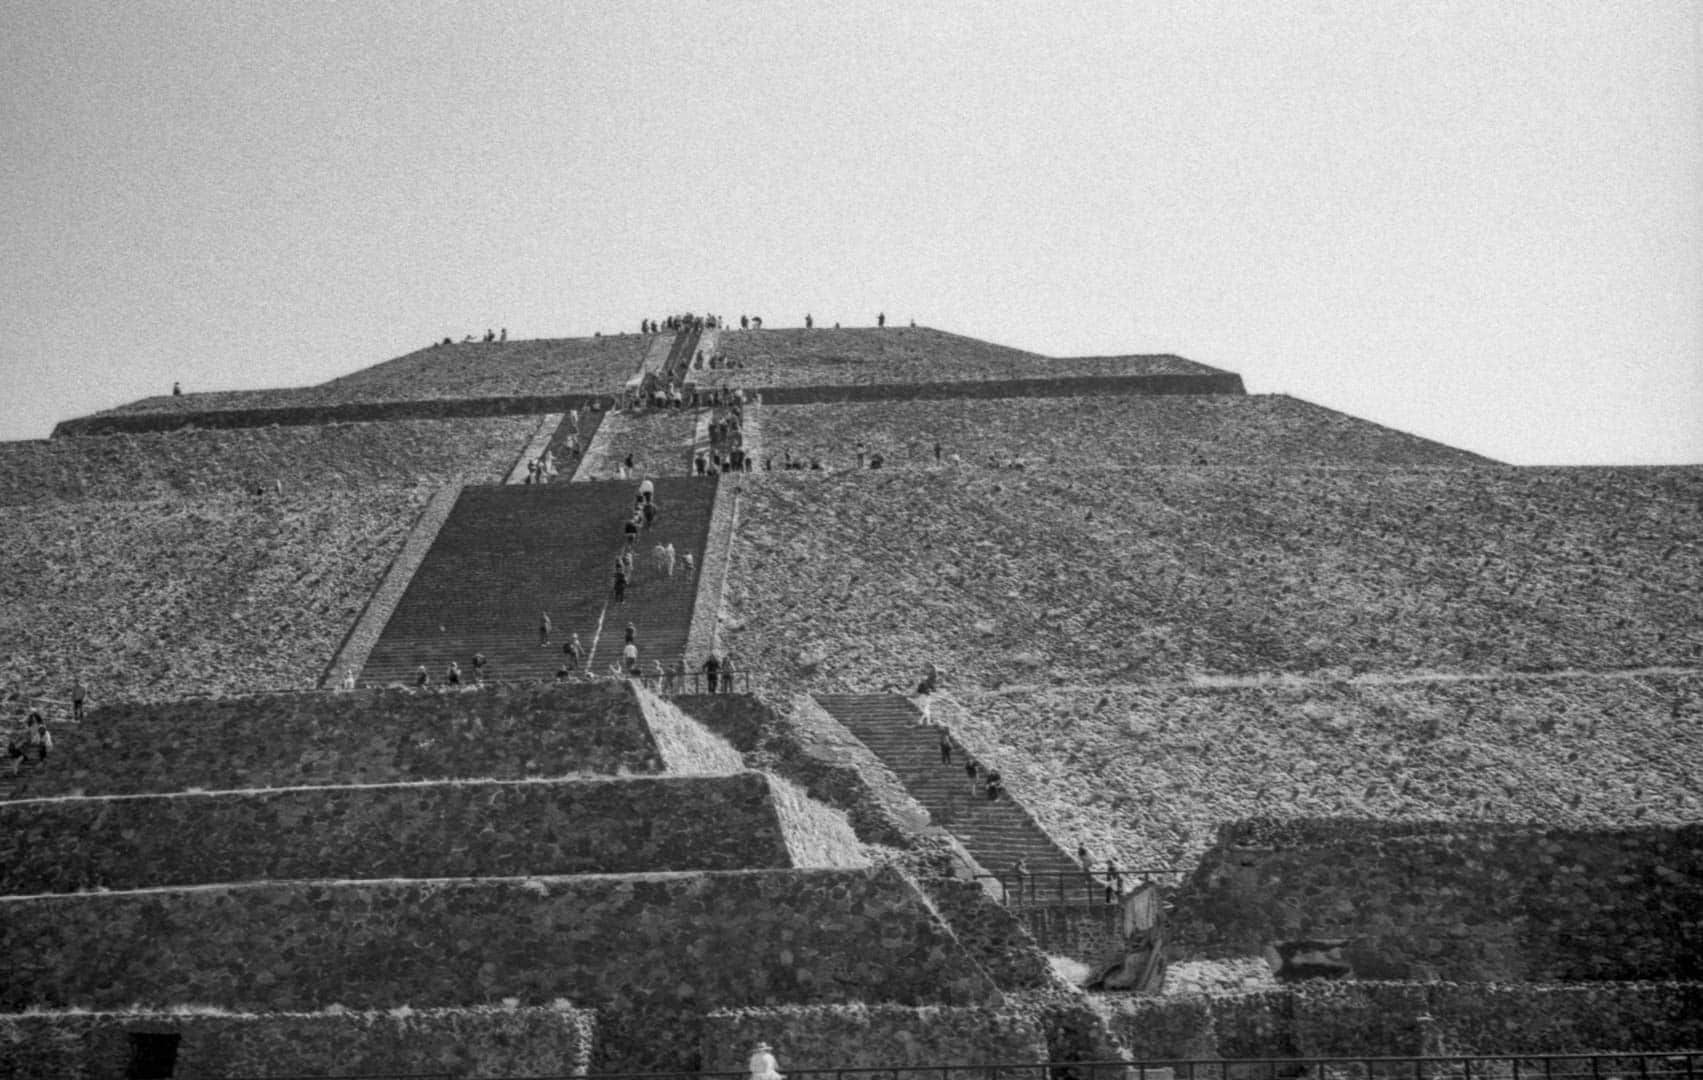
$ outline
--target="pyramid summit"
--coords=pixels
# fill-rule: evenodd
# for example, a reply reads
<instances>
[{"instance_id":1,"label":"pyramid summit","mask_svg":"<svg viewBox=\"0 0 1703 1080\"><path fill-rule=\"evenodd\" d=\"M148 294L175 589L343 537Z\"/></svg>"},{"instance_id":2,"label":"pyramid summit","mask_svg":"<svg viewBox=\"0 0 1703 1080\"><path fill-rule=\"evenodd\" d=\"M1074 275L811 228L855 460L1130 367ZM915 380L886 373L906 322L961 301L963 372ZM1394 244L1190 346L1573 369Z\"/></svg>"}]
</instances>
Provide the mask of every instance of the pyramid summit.
<instances>
[{"instance_id":1,"label":"pyramid summit","mask_svg":"<svg viewBox=\"0 0 1703 1080\"><path fill-rule=\"evenodd\" d=\"M164 395L61 423L50 440L0 444L8 768L0 773L0 936L13 963L0 1000L0 1059L17 1075L361 1073L542 1076L619 1071L741 1071L760 1040L782 1070L1195 1059L1655 1052L1703 1045L1703 632L1703 468L1517 468L1284 395L1248 395L1239 375L1168 354L1053 359L926 327L738 329L682 317L660 333L436 344L313 387Z\"/></svg>"}]
</instances>

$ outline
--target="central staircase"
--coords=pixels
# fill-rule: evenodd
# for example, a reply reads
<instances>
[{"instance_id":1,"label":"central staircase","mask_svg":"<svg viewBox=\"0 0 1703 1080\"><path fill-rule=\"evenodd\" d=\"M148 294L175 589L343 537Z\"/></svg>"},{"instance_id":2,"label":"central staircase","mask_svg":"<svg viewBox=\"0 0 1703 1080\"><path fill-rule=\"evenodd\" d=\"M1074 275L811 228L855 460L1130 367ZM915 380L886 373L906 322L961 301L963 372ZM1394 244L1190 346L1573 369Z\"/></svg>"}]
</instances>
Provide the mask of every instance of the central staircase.
<instances>
[{"instance_id":1,"label":"central staircase","mask_svg":"<svg viewBox=\"0 0 1703 1080\"><path fill-rule=\"evenodd\" d=\"M935 822L954 834L985 872L998 875L1013 901L1046 904L1090 902L1098 888L1077 862L1060 847L1007 792L990 802L983 787L972 788L964 768L967 751L954 741L951 765L941 763L939 747L941 727L920 725L920 713L908 698L890 694L873 695L816 695L815 700L864 744L902 780L910 794L928 811ZM1020 886L1014 874L1014 865L1021 858L1030 876Z\"/></svg>"},{"instance_id":2,"label":"central staircase","mask_svg":"<svg viewBox=\"0 0 1703 1080\"><path fill-rule=\"evenodd\" d=\"M581 668L600 672L621 658L625 625L634 624L642 664L648 673L653 659L669 666L685 649L717 481L709 478L668 477L653 479L659 513L653 528L641 534L625 603L613 602L614 564L624 545L622 528L634 504L638 483L625 481L465 487L386 626L359 677L364 686L414 682L416 669L423 664L433 685L441 682L451 660L460 664L464 684L473 681L472 657L481 651L489 661L488 678L502 680L552 678L565 659L561 646L576 632L588 653ZM652 566L652 547L672 543L679 557L672 578ZM540 613L547 610L554 624L548 645L539 642ZM690 571L684 566L684 554L691 553L697 565Z\"/></svg>"}]
</instances>

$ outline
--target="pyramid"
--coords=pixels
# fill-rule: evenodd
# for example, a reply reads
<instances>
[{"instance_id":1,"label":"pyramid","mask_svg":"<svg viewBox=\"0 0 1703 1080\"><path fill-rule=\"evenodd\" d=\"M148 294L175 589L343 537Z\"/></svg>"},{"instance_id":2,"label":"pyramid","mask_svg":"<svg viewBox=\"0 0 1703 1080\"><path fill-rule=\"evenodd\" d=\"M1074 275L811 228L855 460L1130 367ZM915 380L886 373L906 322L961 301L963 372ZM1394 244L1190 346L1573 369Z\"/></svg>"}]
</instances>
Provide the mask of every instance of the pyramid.
<instances>
[{"instance_id":1,"label":"pyramid","mask_svg":"<svg viewBox=\"0 0 1703 1080\"><path fill-rule=\"evenodd\" d=\"M1216 1058L1643 1051L1703 1045L1703 841L1695 760L1703 760L1703 468L1516 468L1283 395L1247 395L1239 375L1168 354L1054 359L924 327L744 331L683 319L670 333L434 345L310 388L166 395L60 423L50 440L0 445L10 717L42 712L55 743L0 777L0 938L15 961L0 1004L0 1059L16 1075L349 1073L546 1076L605 1071L737 1071L759 1038L791 1069ZM1145 995L1082 985L1134 948L1118 895L1143 880L1165 896L1164 980Z\"/></svg>"}]
</instances>

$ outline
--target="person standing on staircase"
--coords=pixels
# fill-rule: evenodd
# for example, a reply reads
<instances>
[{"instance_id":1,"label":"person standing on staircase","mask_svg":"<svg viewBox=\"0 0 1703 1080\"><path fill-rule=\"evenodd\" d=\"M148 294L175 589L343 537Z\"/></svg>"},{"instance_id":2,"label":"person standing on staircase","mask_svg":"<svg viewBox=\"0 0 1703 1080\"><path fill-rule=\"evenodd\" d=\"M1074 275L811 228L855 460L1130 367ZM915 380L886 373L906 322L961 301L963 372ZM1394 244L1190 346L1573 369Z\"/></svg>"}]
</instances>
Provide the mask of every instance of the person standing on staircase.
<instances>
[{"instance_id":1,"label":"person standing on staircase","mask_svg":"<svg viewBox=\"0 0 1703 1080\"><path fill-rule=\"evenodd\" d=\"M549 643L552 630L552 623L547 611L541 612L541 616L539 626L539 647L546 647Z\"/></svg>"},{"instance_id":2,"label":"person standing on staircase","mask_svg":"<svg viewBox=\"0 0 1703 1080\"><path fill-rule=\"evenodd\" d=\"M949 728L942 726L939 741L941 764L949 767L952 763L952 741Z\"/></svg>"},{"instance_id":3,"label":"person standing on staircase","mask_svg":"<svg viewBox=\"0 0 1703 1080\"><path fill-rule=\"evenodd\" d=\"M613 582L614 602L618 604L623 603L628 582L628 577L623 560L617 559Z\"/></svg>"},{"instance_id":4,"label":"person standing on staircase","mask_svg":"<svg viewBox=\"0 0 1703 1080\"><path fill-rule=\"evenodd\" d=\"M1018 899L1022 899L1029 890L1028 887L1029 871L1025 860L1020 856L1015 862L1012 869L1012 876L1016 887L1015 891Z\"/></svg>"},{"instance_id":5,"label":"person standing on staircase","mask_svg":"<svg viewBox=\"0 0 1703 1080\"><path fill-rule=\"evenodd\" d=\"M972 795L976 794L979 790L978 779L979 766L973 758L967 758L964 767Z\"/></svg>"},{"instance_id":6,"label":"person standing on staircase","mask_svg":"<svg viewBox=\"0 0 1703 1080\"><path fill-rule=\"evenodd\" d=\"M582 661L584 654L578 635L574 633L563 647L563 651L566 658L566 662L577 670Z\"/></svg>"}]
</instances>

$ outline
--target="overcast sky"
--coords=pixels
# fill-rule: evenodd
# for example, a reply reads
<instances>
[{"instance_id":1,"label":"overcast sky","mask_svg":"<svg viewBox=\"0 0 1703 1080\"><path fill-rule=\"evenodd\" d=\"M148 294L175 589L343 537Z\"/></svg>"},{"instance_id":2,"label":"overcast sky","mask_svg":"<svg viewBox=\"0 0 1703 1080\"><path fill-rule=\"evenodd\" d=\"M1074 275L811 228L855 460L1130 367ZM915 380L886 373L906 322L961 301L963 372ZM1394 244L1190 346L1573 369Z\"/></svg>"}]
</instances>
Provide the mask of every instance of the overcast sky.
<instances>
[{"instance_id":1,"label":"overcast sky","mask_svg":"<svg viewBox=\"0 0 1703 1080\"><path fill-rule=\"evenodd\" d=\"M507 326L512 338L614 332L675 310L762 314L769 326L872 322L875 312L1056 356L1169 351L1242 373L1250 391L1288 393L1518 464L1703 463L1703 7L1690 0L1473 2L987 4L865 3L81 3L14 0L0 7L0 303L7 304L0 439L44 437L54 422L157 392L308 385L451 336Z\"/></svg>"}]
</instances>

